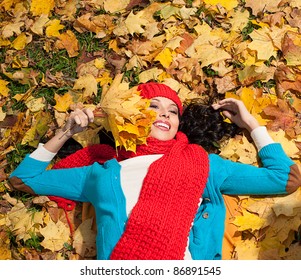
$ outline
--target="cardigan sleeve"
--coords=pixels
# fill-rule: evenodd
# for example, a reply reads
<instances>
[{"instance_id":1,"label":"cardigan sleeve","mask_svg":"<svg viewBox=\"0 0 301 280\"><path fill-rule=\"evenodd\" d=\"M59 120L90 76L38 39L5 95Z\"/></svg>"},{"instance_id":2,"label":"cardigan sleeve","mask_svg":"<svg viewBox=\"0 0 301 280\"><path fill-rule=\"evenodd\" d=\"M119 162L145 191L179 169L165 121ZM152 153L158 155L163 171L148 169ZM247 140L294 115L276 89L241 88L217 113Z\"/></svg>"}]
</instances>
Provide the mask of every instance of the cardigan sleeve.
<instances>
[{"instance_id":1,"label":"cardigan sleeve","mask_svg":"<svg viewBox=\"0 0 301 280\"><path fill-rule=\"evenodd\" d=\"M216 155L212 157L212 163L215 167L211 169L215 169L213 176L217 177L215 181L220 181L216 184L219 186L221 193L233 195L260 195L283 194L289 193L295 191L301 184L301 177L300 172L297 166L284 152L280 144L278 142L264 146L258 153L262 163L262 167L258 167L223 159Z\"/></svg>"},{"instance_id":2,"label":"cardigan sleeve","mask_svg":"<svg viewBox=\"0 0 301 280\"><path fill-rule=\"evenodd\" d=\"M88 201L84 194L84 189L87 175L90 169L90 166L75 168L48 170L47 169L49 162L37 160L27 155L17 168L10 174L9 181L10 185L15 189L33 194L44 195L51 195L58 196L77 201Z\"/></svg>"}]
</instances>

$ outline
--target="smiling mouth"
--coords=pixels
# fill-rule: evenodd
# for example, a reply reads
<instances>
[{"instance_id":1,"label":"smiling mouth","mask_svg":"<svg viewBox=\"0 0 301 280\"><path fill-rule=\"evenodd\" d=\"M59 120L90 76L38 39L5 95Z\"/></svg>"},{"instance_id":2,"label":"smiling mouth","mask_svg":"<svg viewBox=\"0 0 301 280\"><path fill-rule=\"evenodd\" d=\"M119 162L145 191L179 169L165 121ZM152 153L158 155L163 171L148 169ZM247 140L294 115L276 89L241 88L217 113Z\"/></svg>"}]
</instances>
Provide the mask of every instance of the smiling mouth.
<instances>
[{"instance_id":1,"label":"smiling mouth","mask_svg":"<svg viewBox=\"0 0 301 280\"><path fill-rule=\"evenodd\" d=\"M166 130L170 130L170 124L164 122L158 121L153 124L153 125L158 128L161 129Z\"/></svg>"}]
</instances>

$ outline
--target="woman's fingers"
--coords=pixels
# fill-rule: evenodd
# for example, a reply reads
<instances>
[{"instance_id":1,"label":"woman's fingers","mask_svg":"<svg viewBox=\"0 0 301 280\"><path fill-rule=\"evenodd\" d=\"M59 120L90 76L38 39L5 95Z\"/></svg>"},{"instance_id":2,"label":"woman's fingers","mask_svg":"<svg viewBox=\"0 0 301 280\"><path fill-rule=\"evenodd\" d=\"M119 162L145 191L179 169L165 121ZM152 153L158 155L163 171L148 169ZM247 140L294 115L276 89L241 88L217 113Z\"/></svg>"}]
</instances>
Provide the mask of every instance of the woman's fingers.
<instances>
[{"instance_id":1,"label":"woman's fingers","mask_svg":"<svg viewBox=\"0 0 301 280\"><path fill-rule=\"evenodd\" d=\"M212 105L212 106L215 110L220 109L224 110L225 112L226 110L228 111L235 115L236 114L240 112L243 108L245 108L244 104L242 101L232 98L228 98L218 101L218 103Z\"/></svg>"},{"instance_id":2,"label":"woman's fingers","mask_svg":"<svg viewBox=\"0 0 301 280\"><path fill-rule=\"evenodd\" d=\"M230 119L231 121L233 118L233 114L229 111L222 111L222 113L224 116L225 117Z\"/></svg>"},{"instance_id":3,"label":"woman's fingers","mask_svg":"<svg viewBox=\"0 0 301 280\"><path fill-rule=\"evenodd\" d=\"M213 105L212 105L214 109L221 109L224 116L228 118L237 125L242 128L245 128L251 131L260 125L259 124L258 122L255 118L247 109L243 102L243 101L232 98L226 98Z\"/></svg>"},{"instance_id":4,"label":"woman's fingers","mask_svg":"<svg viewBox=\"0 0 301 280\"><path fill-rule=\"evenodd\" d=\"M88 120L91 124L94 120L94 114L93 112L90 108L87 108L83 109L83 110L87 116L88 118Z\"/></svg>"},{"instance_id":5,"label":"woman's fingers","mask_svg":"<svg viewBox=\"0 0 301 280\"><path fill-rule=\"evenodd\" d=\"M73 119L76 124L77 125L83 128L87 126L91 122L93 122L94 118L93 112L90 109L86 108L87 109L79 110L81 109L76 109L75 111L71 113L71 117L73 117Z\"/></svg>"}]
</instances>

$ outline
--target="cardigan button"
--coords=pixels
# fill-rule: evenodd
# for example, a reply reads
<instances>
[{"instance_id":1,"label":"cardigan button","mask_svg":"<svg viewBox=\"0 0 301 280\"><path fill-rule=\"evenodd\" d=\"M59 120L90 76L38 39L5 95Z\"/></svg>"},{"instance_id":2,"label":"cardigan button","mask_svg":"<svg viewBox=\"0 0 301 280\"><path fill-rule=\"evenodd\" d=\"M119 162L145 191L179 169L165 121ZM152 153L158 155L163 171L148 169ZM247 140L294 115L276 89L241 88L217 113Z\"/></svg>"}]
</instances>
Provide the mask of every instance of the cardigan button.
<instances>
[{"instance_id":1,"label":"cardigan button","mask_svg":"<svg viewBox=\"0 0 301 280\"><path fill-rule=\"evenodd\" d=\"M209 218L209 214L210 213L206 212L202 214L202 216L204 219L208 219Z\"/></svg>"}]
</instances>

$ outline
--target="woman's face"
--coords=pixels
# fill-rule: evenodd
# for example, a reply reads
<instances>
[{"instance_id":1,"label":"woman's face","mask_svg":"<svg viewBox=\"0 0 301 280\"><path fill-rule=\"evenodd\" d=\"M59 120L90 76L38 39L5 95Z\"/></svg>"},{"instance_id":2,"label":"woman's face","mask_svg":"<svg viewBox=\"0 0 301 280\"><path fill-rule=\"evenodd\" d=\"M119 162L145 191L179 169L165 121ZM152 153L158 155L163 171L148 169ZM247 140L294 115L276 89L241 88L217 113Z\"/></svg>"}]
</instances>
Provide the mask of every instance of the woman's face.
<instances>
[{"instance_id":1,"label":"woman's face","mask_svg":"<svg viewBox=\"0 0 301 280\"><path fill-rule=\"evenodd\" d=\"M171 100L167 98L163 97L156 97L151 99L150 105L150 109L157 113L156 119L152 125L151 130L150 136L156 138L156 139L165 141L170 140L174 138L178 130L179 124L179 111L177 105Z\"/></svg>"}]
</instances>

